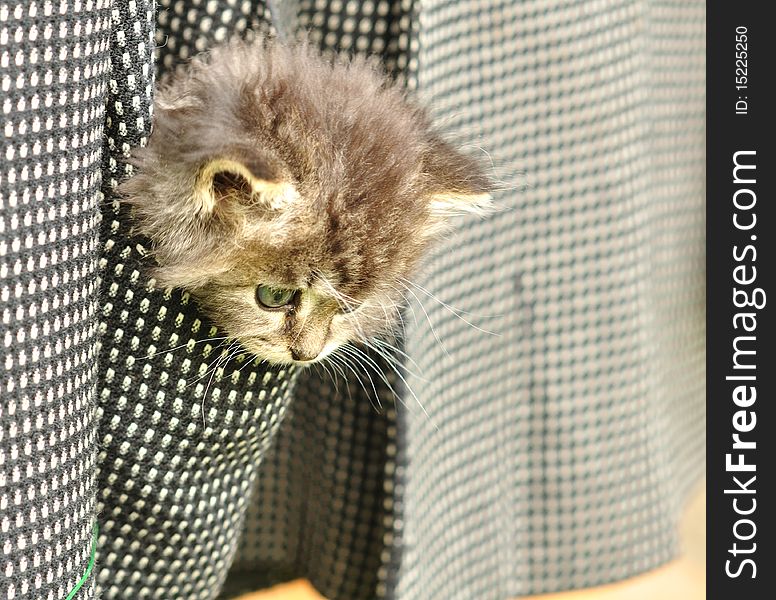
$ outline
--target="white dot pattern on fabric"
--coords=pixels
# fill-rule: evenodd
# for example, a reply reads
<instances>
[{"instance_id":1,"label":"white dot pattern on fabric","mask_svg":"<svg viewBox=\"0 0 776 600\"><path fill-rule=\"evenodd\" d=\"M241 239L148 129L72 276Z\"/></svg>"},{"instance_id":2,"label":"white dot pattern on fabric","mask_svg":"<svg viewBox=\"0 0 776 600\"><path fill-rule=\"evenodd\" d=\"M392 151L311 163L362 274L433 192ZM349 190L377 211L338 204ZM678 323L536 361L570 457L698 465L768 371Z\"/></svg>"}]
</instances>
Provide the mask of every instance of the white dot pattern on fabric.
<instances>
[{"instance_id":1,"label":"white dot pattern on fabric","mask_svg":"<svg viewBox=\"0 0 776 600\"><path fill-rule=\"evenodd\" d=\"M98 509L100 532L98 548L97 591L102 599L159 598L212 599L219 591L230 565L258 467L285 412L290 392L288 370L271 370L259 361L246 359L235 344L228 343L198 311L186 294L157 288L148 277L149 263L146 241L131 235L126 207L114 199L104 205L100 267L101 280L98 475ZM112 76L108 99L104 194L111 199L116 185L132 172L127 159L132 147L144 144L151 125L154 71L151 67L156 24L152 1L114 6L111 38ZM194 3L207 13L212 3Z\"/></svg>"},{"instance_id":2,"label":"white dot pattern on fabric","mask_svg":"<svg viewBox=\"0 0 776 600\"><path fill-rule=\"evenodd\" d=\"M369 393L355 380L348 383L311 371L300 376L291 413L280 429L276 445L262 466L245 523L244 531L223 597L227 598L290 578L304 576L327 598L375 598L386 539L392 528L391 487L384 482L392 480L393 461L386 449L395 444L396 431L394 405L395 399L387 385L372 373L378 397L374 397L366 375L360 374ZM377 413L371 402L387 407L384 415ZM388 383L396 389L397 382L394 377L387 377Z\"/></svg>"},{"instance_id":3,"label":"white dot pattern on fabric","mask_svg":"<svg viewBox=\"0 0 776 600\"><path fill-rule=\"evenodd\" d=\"M412 16L414 0L298 0L299 27L308 32L309 39L321 48L324 55L338 53L374 55L380 57L387 71L401 82L413 67L410 41L413 21Z\"/></svg>"},{"instance_id":4,"label":"white dot pattern on fabric","mask_svg":"<svg viewBox=\"0 0 776 600\"><path fill-rule=\"evenodd\" d=\"M247 38L272 32L269 10L264 2L252 0L192 0L185 2L170 0L158 0L157 17L158 26L155 35L160 67L167 71L218 43L224 42L236 36Z\"/></svg>"},{"instance_id":5,"label":"white dot pattern on fabric","mask_svg":"<svg viewBox=\"0 0 776 600\"><path fill-rule=\"evenodd\" d=\"M63 13L60 3L32 0L21 3L0 2L0 122L3 138L0 177L0 341L2 352L0 386L0 599L60 600L66 596L87 570L93 542L95 442L95 345L96 335L99 167L103 141L104 99L109 69L108 43L110 13L108 0L78 3ZM94 586L87 582L79 598L93 598Z\"/></svg>"}]
</instances>

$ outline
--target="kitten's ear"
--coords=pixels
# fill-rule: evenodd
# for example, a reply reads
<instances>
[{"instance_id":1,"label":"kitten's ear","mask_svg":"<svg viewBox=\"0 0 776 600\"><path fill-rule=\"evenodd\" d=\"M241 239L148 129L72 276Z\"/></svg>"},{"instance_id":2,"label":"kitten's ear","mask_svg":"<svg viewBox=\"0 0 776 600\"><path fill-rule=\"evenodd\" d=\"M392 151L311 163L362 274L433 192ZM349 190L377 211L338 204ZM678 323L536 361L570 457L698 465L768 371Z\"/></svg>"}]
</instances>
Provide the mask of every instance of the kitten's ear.
<instances>
[{"instance_id":1,"label":"kitten's ear","mask_svg":"<svg viewBox=\"0 0 776 600\"><path fill-rule=\"evenodd\" d=\"M221 157L207 161L198 171L195 184L194 197L201 211L209 215L225 204L238 203L249 203L253 205L262 205L269 209L278 210L298 197L295 187L276 175L269 165L259 160L243 160Z\"/></svg>"},{"instance_id":2,"label":"kitten's ear","mask_svg":"<svg viewBox=\"0 0 776 600\"><path fill-rule=\"evenodd\" d=\"M424 158L424 170L429 185L427 197L432 215L442 219L465 214L487 215L492 209L491 183L480 165L473 159L463 154L452 146L439 138L432 139L431 149Z\"/></svg>"}]
</instances>

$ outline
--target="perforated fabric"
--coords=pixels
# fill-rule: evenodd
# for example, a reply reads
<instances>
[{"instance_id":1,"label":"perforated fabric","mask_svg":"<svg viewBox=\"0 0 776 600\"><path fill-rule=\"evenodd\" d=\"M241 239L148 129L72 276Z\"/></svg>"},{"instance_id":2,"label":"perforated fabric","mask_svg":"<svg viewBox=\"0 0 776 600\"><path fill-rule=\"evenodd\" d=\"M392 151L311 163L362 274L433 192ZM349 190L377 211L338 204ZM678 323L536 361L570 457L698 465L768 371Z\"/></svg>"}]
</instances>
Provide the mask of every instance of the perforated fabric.
<instances>
[{"instance_id":1,"label":"perforated fabric","mask_svg":"<svg viewBox=\"0 0 776 600\"><path fill-rule=\"evenodd\" d=\"M96 383L98 210L101 149L104 143L105 97L110 72L109 41L111 31L109 2L87 2L60 11L59 3L31 2L0 2L0 97L3 140L0 162L0 341L2 348L0 383L0 597L45 600L64 599L87 570L92 544L96 491ZM80 598L93 598L93 581L82 588Z\"/></svg>"},{"instance_id":2,"label":"perforated fabric","mask_svg":"<svg viewBox=\"0 0 776 600\"><path fill-rule=\"evenodd\" d=\"M245 359L199 312L185 294L156 288L149 276L144 240L132 235L126 208L115 200L104 205L100 264L102 280L100 379L100 433L98 519L101 525L98 559L98 590L103 598L212 598L222 584L230 564L257 469L289 401L288 372ZM126 160L130 147L143 143L151 124L155 15L150 4L114 6L114 54L122 59L112 67L116 80L124 83L111 88L108 103L111 119L107 127L106 197L111 199L113 187L132 171ZM171 35L163 49L185 59L185 48Z\"/></svg>"},{"instance_id":3,"label":"perforated fabric","mask_svg":"<svg viewBox=\"0 0 776 600\"><path fill-rule=\"evenodd\" d=\"M676 551L675 522L688 487L703 473L705 440L705 5L700 2L453 2L430 0L420 3L418 88L428 97L439 121L451 121L480 151L525 172L526 191L499 193L497 201L511 210L463 227L439 252L418 284L464 312L461 317L499 335L483 334L416 289L443 345L424 327L412 327L406 346L426 381L413 378L410 383L430 415L408 415L400 426L408 460L401 531L403 554L396 598L500 598L590 586L630 576L670 560Z\"/></svg>"},{"instance_id":4,"label":"perforated fabric","mask_svg":"<svg viewBox=\"0 0 776 600\"><path fill-rule=\"evenodd\" d=\"M0 598L65 598L87 572L95 520L100 526L97 567L77 593L77 598L225 598L291 577L306 576L330 599L494 599L587 586L634 575L673 557L675 519L688 487L704 470L704 4L700 2L543 2L278 0L266 6L251 0L114 1L78 0L0 2L0 78L4 139L0 185L0 336L3 344L0 414ZM438 124L497 166L499 212L483 220L464 220L417 277L406 316L407 387L396 375L333 382L325 371L290 372L241 361L184 294L157 289L146 277L145 241L131 235L127 216L111 191L131 170L125 158L151 131L154 76L233 34L277 31L288 36L301 27L326 51L377 52L391 71L431 106ZM528 185L516 185L519 170Z\"/></svg>"}]
</instances>

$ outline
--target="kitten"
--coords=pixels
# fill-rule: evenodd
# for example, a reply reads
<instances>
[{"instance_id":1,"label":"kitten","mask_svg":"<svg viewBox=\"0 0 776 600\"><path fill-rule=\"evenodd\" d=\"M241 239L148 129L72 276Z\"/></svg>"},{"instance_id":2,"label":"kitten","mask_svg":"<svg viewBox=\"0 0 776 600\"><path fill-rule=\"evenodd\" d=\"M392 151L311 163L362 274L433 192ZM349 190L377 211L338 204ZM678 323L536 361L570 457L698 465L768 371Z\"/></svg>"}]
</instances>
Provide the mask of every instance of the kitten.
<instances>
[{"instance_id":1,"label":"kitten","mask_svg":"<svg viewBox=\"0 0 776 600\"><path fill-rule=\"evenodd\" d=\"M233 42L192 61L185 70L170 77L156 93L154 130L146 147L134 153L135 175L119 188L123 200L131 205L135 231L149 238L157 265L153 274L159 284L188 290L214 322L247 350L272 363L307 363L320 360L345 344L391 330L405 284L451 215L488 209L489 182L476 162L461 154L432 130L428 117L366 59L327 62L304 44L292 47L262 40L252 44Z\"/></svg>"}]
</instances>

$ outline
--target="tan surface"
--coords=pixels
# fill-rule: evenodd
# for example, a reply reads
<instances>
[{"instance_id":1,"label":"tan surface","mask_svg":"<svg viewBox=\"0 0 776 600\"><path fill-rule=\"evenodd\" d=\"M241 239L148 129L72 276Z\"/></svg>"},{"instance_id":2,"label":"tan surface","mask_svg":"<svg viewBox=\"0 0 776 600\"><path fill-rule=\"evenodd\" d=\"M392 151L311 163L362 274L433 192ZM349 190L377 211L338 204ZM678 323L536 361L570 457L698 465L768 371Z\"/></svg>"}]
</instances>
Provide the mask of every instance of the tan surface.
<instances>
[{"instance_id":1,"label":"tan surface","mask_svg":"<svg viewBox=\"0 0 776 600\"><path fill-rule=\"evenodd\" d=\"M705 484L694 496L688 507L681 525L684 553L680 558L665 566L653 571L619 583L590 589L564 593L534 596L538 600L702 600L706 598L705 575L705 501ZM306 581L300 580L261 592L243 596L238 600L324 600Z\"/></svg>"},{"instance_id":2,"label":"tan surface","mask_svg":"<svg viewBox=\"0 0 776 600\"><path fill-rule=\"evenodd\" d=\"M267 591L259 592L242 596L237 600L324 600L306 580L297 580L297 581L276 586Z\"/></svg>"}]
</instances>

